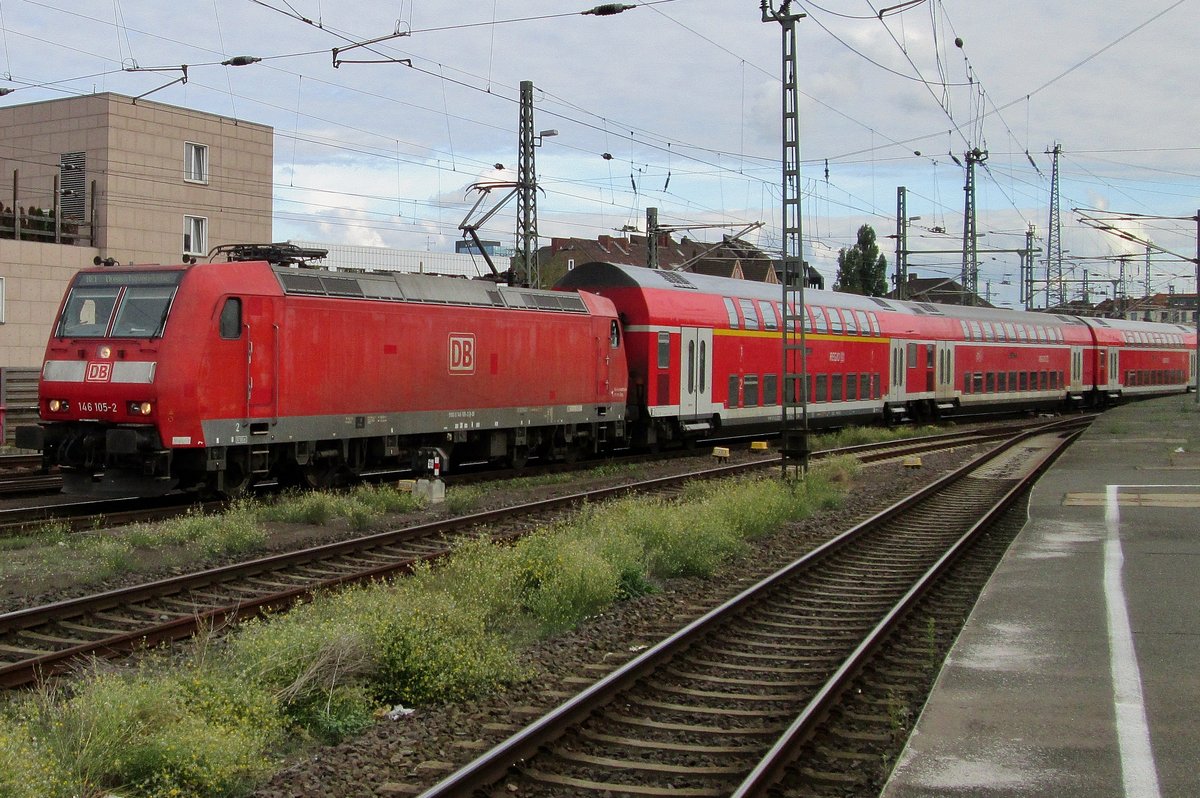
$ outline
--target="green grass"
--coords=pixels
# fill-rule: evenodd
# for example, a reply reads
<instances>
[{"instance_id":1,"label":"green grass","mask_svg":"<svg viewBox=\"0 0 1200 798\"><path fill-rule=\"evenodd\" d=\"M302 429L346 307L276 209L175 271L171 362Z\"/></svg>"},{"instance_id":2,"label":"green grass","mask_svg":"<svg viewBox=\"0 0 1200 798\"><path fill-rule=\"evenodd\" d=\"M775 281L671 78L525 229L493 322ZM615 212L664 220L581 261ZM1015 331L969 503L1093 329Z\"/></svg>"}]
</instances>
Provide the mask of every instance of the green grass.
<instances>
[{"instance_id":1,"label":"green grass","mask_svg":"<svg viewBox=\"0 0 1200 798\"><path fill-rule=\"evenodd\" d=\"M271 770L282 753L309 739L331 743L365 729L383 708L477 699L529 675L520 662L521 649L533 639L569 628L619 601L655 590L664 580L685 576L712 576L723 563L747 551L748 541L841 501L858 463L843 456L817 464L802 483L788 483L766 476L693 484L676 500L629 498L591 507L511 544L498 545L484 538L461 543L441 565L419 567L411 577L321 596L287 614L242 624L218 644L201 635L187 656L150 655L138 667L117 671L97 667L81 676L66 694L48 690L13 702L0 713L0 798L118 794L131 798L179 796L242 796ZM247 503L237 509L222 540L240 541L265 512L298 520L362 508L371 514L395 506L395 497L373 490L359 495L268 510ZM146 545L158 534L197 544L208 539L199 515L137 540ZM109 543L102 549L115 566L136 549Z\"/></svg>"}]
</instances>

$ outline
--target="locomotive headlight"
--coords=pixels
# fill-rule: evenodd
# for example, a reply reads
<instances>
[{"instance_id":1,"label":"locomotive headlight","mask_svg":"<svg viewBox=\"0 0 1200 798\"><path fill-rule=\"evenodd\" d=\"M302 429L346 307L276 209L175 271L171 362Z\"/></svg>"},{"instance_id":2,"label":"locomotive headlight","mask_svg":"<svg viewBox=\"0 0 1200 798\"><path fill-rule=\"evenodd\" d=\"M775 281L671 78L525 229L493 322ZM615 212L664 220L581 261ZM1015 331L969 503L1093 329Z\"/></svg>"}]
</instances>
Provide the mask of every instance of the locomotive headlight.
<instances>
[{"instance_id":1,"label":"locomotive headlight","mask_svg":"<svg viewBox=\"0 0 1200 798\"><path fill-rule=\"evenodd\" d=\"M66 400L52 399L48 403L48 409L52 412L64 412L69 410L69 404Z\"/></svg>"},{"instance_id":2,"label":"locomotive headlight","mask_svg":"<svg viewBox=\"0 0 1200 798\"><path fill-rule=\"evenodd\" d=\"M146 416L150 415L153 409L152 403L148 402L138 402L134 401L128 403L128 411L130 415L139 415Z\"/></svg>"},{"instance_id":3,"label":"locomotive headlight","mask_svg":"<svg viewBox=\"0 0 1200 798\"><path fill-rule=\"evenodd\" d=\"M98 354L101 359L107 359L111 357L112 352L111 347L107 346L101 346L98 350Z\"/></svg>"}]
</instances>

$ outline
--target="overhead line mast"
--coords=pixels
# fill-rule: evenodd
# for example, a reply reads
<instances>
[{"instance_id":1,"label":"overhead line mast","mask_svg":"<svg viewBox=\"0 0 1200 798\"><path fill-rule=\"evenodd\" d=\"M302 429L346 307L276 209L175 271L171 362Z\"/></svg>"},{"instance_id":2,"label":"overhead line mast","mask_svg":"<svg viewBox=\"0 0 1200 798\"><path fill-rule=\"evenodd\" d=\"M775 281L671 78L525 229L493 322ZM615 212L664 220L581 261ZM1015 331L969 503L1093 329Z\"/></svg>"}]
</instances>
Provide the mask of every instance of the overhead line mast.
<instances>
[{"instance_id":1,"label":"overhead line mast","mask_svg":"<svg viewBox=\"0 0 1200 798\"><path fill-rule=\"evenodd\" d=\"M1062 264L1061 229L1059 179L1059 161L1062 148L1057 141L1052 150L1047 150L1047 154L1052 154L1051 192L1046 256L1047 308L1063 307L1066 299L1064 291Z\"/></svg>"},{"instance_id":2,"label":"overhead line mast","mask_svg":"<svg viewBox=\"0 0 1200 798\"><path fill-rule=\"evenodd\" d=\"M784 0L777 12L772 0L761 0L762 22L779 22L782 32L782 222L783 226L781 311L783 321L781 333L783 390L781 428L782 470L784 479L798 479L807 471L809 458L806 316L804 292L807 276L803 261L802 248L800 162L796 44L796 21L807 15L790 11L791 0Z\"/></svg>"}]
</instances>

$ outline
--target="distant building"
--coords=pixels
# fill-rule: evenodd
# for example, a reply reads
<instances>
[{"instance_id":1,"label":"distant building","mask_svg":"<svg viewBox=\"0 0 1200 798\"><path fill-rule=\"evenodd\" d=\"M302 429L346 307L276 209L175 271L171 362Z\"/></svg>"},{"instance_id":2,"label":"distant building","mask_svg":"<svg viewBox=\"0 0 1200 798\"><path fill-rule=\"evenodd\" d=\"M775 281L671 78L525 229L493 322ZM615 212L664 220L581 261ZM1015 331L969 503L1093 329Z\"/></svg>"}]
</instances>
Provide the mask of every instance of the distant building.
<instances>
[{"instance_id":1,"label":"distant building","mask_svg":"<svg viewBox=\"0 0 1200 798\"><path fill-rule=\"evenodd\" d=\"M963 305L972 304L976 307L993 308L991 303L976 295L973 304L967 301L968 293L962 284L951 278L920 278L914 272L909 272L903 298L910 301L952 305ZM901 292L897 289L887 293L886 298L901 299Z\"/></svg>"},{"instance_id":2,"label":"distant building","mask_svg":"<svg viewBox=\"0 0 1200 798\"><path fill-rule=\"evenodd\" d=\"M677 241L668 233L661 233L658 239L658 260L660 268L687 271L703 274L778 284L781 278L779 261L751 244L726 236L718 243L699 242L685 237ZM553 238L550 245L539 249L538 258L543 284L550 285L576 266L593 261L601 261L646 267L649 261L648 240L645 235L629 234L624 236L599 235L595 240L579 238ZM822 279L815 270L808 268L810 282Z\"/></svg>"},{"instance_id":3,"label":"distant building","mask_svg":"<svg viewBox=\"0 0 1200 798\"><path fill-rule=\"evenodd\" d=\"M1102 301L1096 306L1097 314L1111 318L1122 318L1132 320L1191 325L1195 325L1197 318L1197 293L1172 293L1158 293L1147 297L1137 298L1122 297L1115 300L1109 299Z\"/></svg>"}]
</instances>

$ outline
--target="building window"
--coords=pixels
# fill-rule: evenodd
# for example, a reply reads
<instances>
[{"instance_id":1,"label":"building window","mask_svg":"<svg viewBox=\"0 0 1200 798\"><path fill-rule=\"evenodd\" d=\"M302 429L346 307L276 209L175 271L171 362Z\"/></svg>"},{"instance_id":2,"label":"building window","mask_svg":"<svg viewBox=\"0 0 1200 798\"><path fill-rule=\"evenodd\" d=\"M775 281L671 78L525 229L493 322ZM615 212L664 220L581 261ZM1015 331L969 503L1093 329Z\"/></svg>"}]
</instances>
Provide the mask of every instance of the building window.
<instances>
[{"instance_id":1,"label":"building window","mask_svg":"<svg viewBox=\"0 0 1200 798\"><path fill-rule=\"evenodd\" d=\"M0 276L0 324L4 324L6 320L5 293L5 278Z\"/></svg>"},{"instance_id":2,"label":"building window","mask_svg":"<svg viewBox=\"0 0 1200 798\"><path fill-rule=\"evenodd\" d=\"M190 182L209 183L208 146L191 142L185 142L185 180Z\"/></svg>"},{"instance_id":3,"label":"building window","mask_svg":"<svg viewBox=\"0 0 1200 798\"><path fill-rule=\"evenodd\" d=\"M207 219L203 217L184 216L184 232L183 253L193 255L207 255Z\"/></svg>"}]
</instances>

